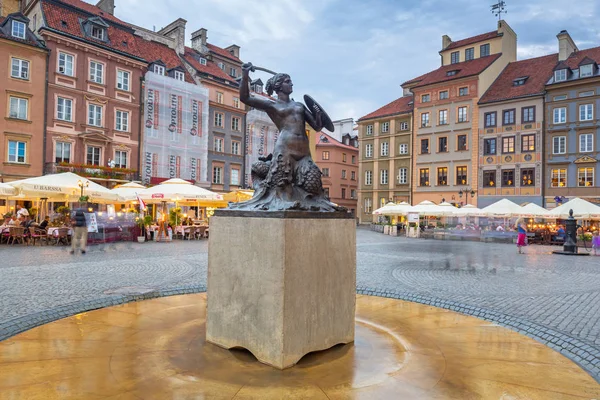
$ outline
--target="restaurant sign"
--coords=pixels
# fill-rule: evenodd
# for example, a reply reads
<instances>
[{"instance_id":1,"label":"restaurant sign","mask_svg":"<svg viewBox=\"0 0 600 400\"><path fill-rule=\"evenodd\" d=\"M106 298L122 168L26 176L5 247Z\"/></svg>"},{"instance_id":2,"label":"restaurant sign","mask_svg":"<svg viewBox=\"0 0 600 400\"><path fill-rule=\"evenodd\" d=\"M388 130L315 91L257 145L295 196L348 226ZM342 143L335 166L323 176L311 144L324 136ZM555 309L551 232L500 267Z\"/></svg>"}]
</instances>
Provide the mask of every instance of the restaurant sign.
<instances>
[{"instance_id":1,"label":"restaurant sign","mask_svg":"<svg viewBox=\"0 0 600 400\"><path fill-rule=\"evenodd\" d=\"M154 199L155 198L162 198L160 199L164 198L164 194L160 193L154 193L156 194L152 194L152 198Z\"/></svg>"}]
</instances>

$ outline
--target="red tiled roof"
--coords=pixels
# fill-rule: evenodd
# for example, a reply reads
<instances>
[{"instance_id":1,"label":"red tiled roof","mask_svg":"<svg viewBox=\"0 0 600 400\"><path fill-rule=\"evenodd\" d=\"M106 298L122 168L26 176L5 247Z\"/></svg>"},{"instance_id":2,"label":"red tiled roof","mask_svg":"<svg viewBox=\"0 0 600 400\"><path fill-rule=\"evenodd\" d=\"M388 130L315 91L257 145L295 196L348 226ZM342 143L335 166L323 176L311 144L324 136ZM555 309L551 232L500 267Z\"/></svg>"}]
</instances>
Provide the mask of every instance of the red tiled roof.
<instances>
[{"instance_id":1,"label":"red tiled roof","mask_svg":"<svg viewBox=\"0 0 600 400\"><path fill-rule=\"evenodd\" d=\"M344 148L352 151L359 152L358 148L354 147L355 146L346 145L331 136L327 134L322 131L316 133L318 136L317 146L320 145L331 145L337 147ZM321 138L323 137L327 137L327 142L323 142Z\"/></svg>"},{"instance_id":2,"label":"red tiled roof","mask_svg":"<svg viewBox=\"0 0 600 400\"><path fill-rule=\"evenodd\" d=\"M482 34L450 43L446 48L441 50L448 50L476 43L483 41L492 39L501 35L496 31L486 33Z\"/></svg>"},{"instance_id":3,"label":"red tiled roof","mask_svg":"<svg viewBox=\"0 0 600 400\"><path fill-rule=\"evenodd\" d=\"M591 48L574 52L563 62L567 66L572 69L577 69L584 58L589 58L599 64L600 64L600 47Z\"/></svg>"},{"instance_id":4,"label":"red tiled roof","mask_svg":"<svg viewBox=\"0 0 600 400\"><path fill-rule=\"evenodd\" d=\"M233 55L228 51L224 49L209 43L205 44L209 50L223 57L227 58L236 62L242 62L241 60Z\"/></svg>"},{"instance_id":5,"label":"red tiled roof","mask_svg":"<svg viewBox=\"0 0 600 400\"><path fill-rule=\"evenodd\" d=\"M374 118L382 117L411 112L413 108L412 102L414 98L411 96L406 96L395 100L384 106L358 119L358 121L361 121Z\"/></svg>"},{"instance_id":6,"label":"red tiled roof","mask_svg":"<svg viewBox=\"0 0 600 400\"><path fill-rule=\"evenodd\" d=\"M184 58L191 66L201 73L205 73L224 80L237 83L236 80L227 74L217 66L214 62L207 59L207 65L202 65L196 58L196 56L201 55L197 51L189 47L185 47L185 51Z\"/></svg>"},{"instance_id":7,"label":"red tiled roof","mask_svg":"<svg viewBox=\"0 0 600 400\"><path fill-rule=\"evenodd\" d=\"M552 70L558 60L558 54L552 54L550 55L509 63L482 97L479 103L481 104L501 101L518 98L544 94L546 83L552 75ZM523 85L515 86L513 84L514 79L528 77Z\"/></svg>"},{"instance_id":8,"label":"red tiled roof","mask_svg":"<svg viewBox=\"0 0 600 400\"><path fill-rule=\"evenodd\" d=\"M499 53L484 57L478 58L464 62L446 65L428 73L403 83L401 87L409 84L417 84L413 87L419 87L452 80L458 79L480 74L503 54ZM446 72L457 70L458 72L454 75L448 76Z\"/></svg>"},{"instance_id":9,"label":"red tiled roof","mask_svg":"<svg viewBox=\"0 0 600 400\"><path fill-rule=\"evenodd\" d=\"M103 11L95 5L79 0L60 0L61 2L77 8L87 12L93 14L97 15L108 21L115 22L127 26L130 25L122 21L113 15L110 14Z\"/></svg>"},{"instance_id":10,"label":"red tiled roof","mask_svg":"<svg viewBox=\"0 0 600 400\"><path fill-rule=\"evenodd\" d=\"M182 61L177 54L175 50L163 44L157 42L145 40L145 39L136 36L137 47L140 52L140 56L143 56L148 62L152 62L160 60L165 63L167 71L168 70L181 66L185 74L185 81L189 83L194 83L193 78L184 66Z\"/></svg>"}]
</instances>

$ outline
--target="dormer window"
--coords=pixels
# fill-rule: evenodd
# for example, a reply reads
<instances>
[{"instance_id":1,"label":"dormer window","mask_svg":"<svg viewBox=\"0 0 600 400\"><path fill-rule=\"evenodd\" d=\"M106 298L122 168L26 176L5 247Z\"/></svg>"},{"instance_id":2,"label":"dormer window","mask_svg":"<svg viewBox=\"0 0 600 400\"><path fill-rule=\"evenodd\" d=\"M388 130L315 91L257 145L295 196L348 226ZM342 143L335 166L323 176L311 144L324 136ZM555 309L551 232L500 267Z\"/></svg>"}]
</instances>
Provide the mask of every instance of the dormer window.
<instances>
[{"instance_id":1,"label":"dormer window","mask_svg":"<svg viewBox=\"0 0 600 400\"><path fill-rule=\"evenodd\" d=\"M257 93L261 93L263 92L263 88L262 85L258 85L258 84L254 86L254 91Z\"/></svg>"},{"instance_id":2,"label":"dormer window","mask_svg":"<svg viewBox=\"0 0 600 400\"><path fill-rule=\"evenodd\" d=\"M163 66L159 65L154 65L153 70L153 72L160 75L164 75L165 73L165 68Z\"/></svg>"},{"instance_id":3,"label":"dormer window","mask_svg":"<svg viewBox=\"0 0 600 400\"><path fill-rule=\"evenodd\" d=\"M185 80L185 76L183 72L179 71L174 71L174 77L176 80L183 81Z\"/></svg>"},{"instance_id":4,"label":"dormer window","mask_svg":"<svg viewBox=\"0 0 600 400\"><path fill-rule=\"evenodd\" d=\"M25 39L26 35L26 24L22 22L13 20L12 23L12 36L17 38L24 39Z\"/></svg>"},{"instance_id":5,"label":"dormer window","mask_svg":"<svg viewBox=\"0 0 600 400\"><path fill-rule=\"evenodd\" d=\"M206 66L207 64L207 60L204 58L200 58L200 64Z\"/></svg>"},{"instance_id":6,"label":"dormer window","mask_svg":"<svg viewBox=\"0 0 600 400\"><path fill-rule=\"evenodd\" d=\"M96 39L100 40L104 40L105 38L105 29L101 27L95 26L93 25L91 28L91 36Z\"/></svg>"},{"instance_id":7,"label":"dormer window","mask_svg":"<svg viewBox=\"0 0 600 400\"><path fill-rule=\"evenodd\" d=\"M236 71L237 70L233 67L231 67L230 70L230 76L235 78L237 74Z\"/></svg>"},{"instance_id":8,"label":"dormer window","mask_svg":"<svg viewBox=\"0 0 600 400\"><path fill-rule=\"evenodd\" d=\"M594 65L592 64L589 64L585 65L581 65L579 68L579 76L582 77L588 77L593 75L593 69Z\"/></svg>"},{"instance_id":9,"label":"dormer window","mask_svg":"<svg viewBox=\"0 0 600 400\"><path fill-rule=\"evenodd\" d=\"M450 71L449 71L445 74L448 76L454 76L461 70L452 70Z\"/></svg>"},{"instance_id":10,"label":"dormer window","mask_svg":"<svg viewBox=\"0 0 600 400\"><path fill-rule=\"evenodd\" d=\"M554 81L557 82L562 82L567 80L567 69L559 69L561 70L556 70L554 73Z\"/></svg>"},{"instance_id":11,"label":"dormer window","mask_svg":"<svg viewBox=\"0 0 600 400\"><path fill-rule=\"evenodd\" d=\"M523 76L525 77L520 77L513 80L513 86L519 86L524 85L528 78L528 76Z\"/></svg>"},{"instance_id":12,"label":"dormer window","mask_svg":"<svg viewBox=\"0 0 600 400\"><path fill-rule=\"evenodd\" d=\"M225 70L225 66L224 63L220 62L219 61L218 66L221 70Z\"/></svg>"}]
</instances>

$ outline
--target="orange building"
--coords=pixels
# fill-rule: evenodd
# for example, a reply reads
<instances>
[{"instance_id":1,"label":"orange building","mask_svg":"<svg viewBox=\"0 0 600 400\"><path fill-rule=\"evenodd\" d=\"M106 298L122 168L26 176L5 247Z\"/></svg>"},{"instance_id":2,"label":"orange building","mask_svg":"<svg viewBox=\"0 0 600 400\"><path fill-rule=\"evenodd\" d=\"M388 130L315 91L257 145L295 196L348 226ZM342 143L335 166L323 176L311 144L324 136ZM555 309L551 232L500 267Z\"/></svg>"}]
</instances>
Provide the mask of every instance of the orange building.
<instances>
[{"instance_id":1,"label":"orange building","mask_svg":"<svg viewBox=\"0 0 600 400\"><path fill-rule=\"evenodd\" d=\"M358 138L348 135L342 136L342 142L338 141L329 135L319 131L316 146L316 156L315 161L321 170L323 174L322 178L324 190L332 202L347 208L354 215L356 215L358 192Z\"/></svg>"},{"instance_id":2,"label":"orange building","mask_svg":"<svg viewBox=\"0 0 600 400\"><path fill-rule=\"evenodd\" d=\"M43 169L44 123L45 98L46 78L46 69L48 50L35 36L29 26L29 19L20 13L14 13L0 19L0 86L3 90L0 96L0 110L4 110L4 116L0 120L0 181L7 182L42 175Z\"/></svg>"}]
</instances>

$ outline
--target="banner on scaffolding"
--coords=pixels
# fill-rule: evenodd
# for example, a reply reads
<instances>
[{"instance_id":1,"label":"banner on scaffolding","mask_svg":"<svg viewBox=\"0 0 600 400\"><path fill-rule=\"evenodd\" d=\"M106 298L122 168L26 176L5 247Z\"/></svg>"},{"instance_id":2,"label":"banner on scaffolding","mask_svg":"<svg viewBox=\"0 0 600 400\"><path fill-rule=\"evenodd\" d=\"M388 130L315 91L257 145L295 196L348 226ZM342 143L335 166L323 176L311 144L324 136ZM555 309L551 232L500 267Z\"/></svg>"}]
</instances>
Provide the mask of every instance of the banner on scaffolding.
<instances>
[{"instance_id":1,"label":"banner on scaffolding","mask_svg":"<svg viewBox=\"0 0 600 400\"><path fill-rule=\"evenodd\" d=\"M245 187L251 187L251 165L261 157L266 157L273 151L279 132L276 127L265 112L253 109L247 113L246 120L246 137L245 172L244 181Z\"/></svg>"}]
</instances>

